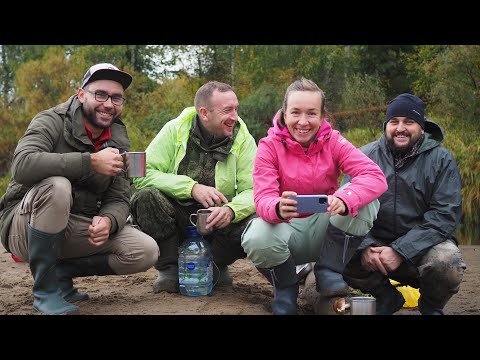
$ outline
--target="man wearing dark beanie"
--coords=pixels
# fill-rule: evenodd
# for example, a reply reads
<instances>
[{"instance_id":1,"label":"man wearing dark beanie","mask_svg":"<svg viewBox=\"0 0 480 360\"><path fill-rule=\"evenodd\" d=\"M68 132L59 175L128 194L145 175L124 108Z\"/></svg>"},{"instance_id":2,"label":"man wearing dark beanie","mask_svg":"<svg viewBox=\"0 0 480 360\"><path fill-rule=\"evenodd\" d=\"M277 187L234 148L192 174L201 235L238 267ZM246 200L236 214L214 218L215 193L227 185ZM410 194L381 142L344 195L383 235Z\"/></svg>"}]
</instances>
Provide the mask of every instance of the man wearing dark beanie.
<instances>
[{"instance_id":1,"label":"man wearing dark beanie","mask_svg":"<svg viewBox=\"0 0 480 360\"><path fill-rule=\"evenodd\" d=\"M423 130L425 128L424 103L421 99L416 96L411 94L406 93L398 96L389 102L386 114L385 125L391 118L396 117L406 117L411 119L418 123Z\"/></svg>"},{"instance_id":2,"label":"man wearing dark beanie","mask_svg":"<svg viewBox=\"0 0 480 360\"><path fill-rule=\"evenodd\" d=\"M380 209L374 224L343 273L345 281L352 287L376 297L376 311L378 315L390 315L401 309L404 303L403 295L391 284L390 279L419 289L421 294L418 303L419 312L424 315L442 315L444 307L453 295L458 292L466 266L453 233L460 221L462 208L461 181L459 170L451 153L441 143L445 137L442 128L424 116L424 102L413 94L401 94L389 102L383 127L385 132L378 140L364 146L360 149L380 166L387 179L388 189L379 199ZM346 176L344 182L350 181Z\"/></svg>"}]
</instances>

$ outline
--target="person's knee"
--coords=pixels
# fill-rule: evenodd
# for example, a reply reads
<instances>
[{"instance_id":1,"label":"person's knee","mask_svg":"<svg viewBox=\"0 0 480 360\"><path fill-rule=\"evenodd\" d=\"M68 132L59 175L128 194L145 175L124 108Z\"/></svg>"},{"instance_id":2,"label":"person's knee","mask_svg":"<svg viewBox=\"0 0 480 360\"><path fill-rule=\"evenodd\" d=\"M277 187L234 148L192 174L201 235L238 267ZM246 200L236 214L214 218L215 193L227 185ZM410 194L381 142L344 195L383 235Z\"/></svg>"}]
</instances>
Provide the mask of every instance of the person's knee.
<instances>
[{"instance_id":1,"label":"person's knee","mask_svg":"<svg viewBox=\"0 0 480 360\"><path fill-rule=\"evenodd\" d=\"M431 281L439 285L441 284L452 290L458 289L463 277L466 266L460 251L456 245L449 241L437 245L428 251L423 262L423 273L430 274L426 280L424 277L424 281Z\"/></svg>"},{"instance_id":2,"label":"person's knee","mask_svg":"<svg viewBox=\"0 0 480 360\"><path fill-rule=\"evenodd\" d=\"M268 246L268 237L260 231L255 231L254 228L250 228L246 231L245 231L241 238L241 245L249 257L253 253L257 252L258 250L263 249Z\"/></svg>"},{"instance_id":3,"label":"person's knee","mask_svg":"<svg viewBox=\"0 0 480 360\"><path fill-rule=\"evenodd\" d=\"M137 220L144 217L151 217L162 216L165 214L174 214L175 210L172 206L171 199L157 189L153 188L145 188L136 192L131 199L130 206L133 220Z\"/></svg>"},{"instance_id":4,"label":"person's knee","mask_svg":"<svg viewBox=\"0 0 480 360\"><path fill-rule=\"evenodd\" d=\"M134 273L146 271L152 267L158 260L160 252L159 248L155 240L146 234L142 234L141 237L139 234L138 241L140 242L139 246L141 250L123 258L125 264L130 263L128 273ZM128 260L126 259L128 256Z\"/></svg>"},{"instance_id":5,"label":"person's knee","mask_svg":"<svg viewBox=\"0 0 480 360\"><path fill-rule=\"evenodd\" d=\"M42 195L48 197L52 203L63 205L70 207L72 202L72 189L71 182L67 178L58 176L54 176L43 180L46 186L40 188L44 188Z\"/></svg>"},{"instance_id":6,"label":"person's knee","mask_svg":"<svg viewBox=\"0 0 480 360\"><path fill-rule=\"evenodd\" d=\"M278 234L272 234L271 224L267 223L260 218L254 218L247 226L241 238L241 244L247 256L253 263L256 267L269 268L279 265L286 261L290 255L290 253L287 242Z\"/></svg>"},{"instance_id":7,"label":"person's knee","mask_svg":"<svg viewBox=\"0 0 480 360\"><path fill-rule=\"evenodd\" d=\"M53 218L60 228L55 230L59 231L65 227L73 203L72 192L72 187L70 181L64 177L54 176L42 180L37 186L36 192L31 202L32 206L31 211L36 214L36 225L46 232L50 232L54 230L49 226L42 228L41 223L51 223Z\"/></svg>"},{"instance_id":8,"label":"person's knee","mask_svg":"<svg viewBox=\"0 0 480 360\"><path fill-rule=\"evenodd\" d=\"M250 259L256 267L265 268L270 268L276 266L285 262L289 255L288 246L277 246L271 242L273 240L264 234L256 232L253 232L243 237L242 246L247 254L248 259Z\"/></svg>"},{"instance_id":9,"label":"person's knee","mask_svg":"<svg viewBox=\"0 0 480 360\"><path fill-rule=\"evenodd\" d=\"M170 218L175 215L175 211L167 199L166 196L157 189L153 188L146 188L140 190L132 196L130 208L132 217L132 221L135 225L139 225L142 230L157 240L163 238L162 234L167 234L170 236L172 222ZM168 225L169 229L164 228Z\"/></svg>"},{"instance_id":10,"label":"person's knee","mask_svg":"<svg viewBox=\"0 0 480 360\"><path fill-rule=\"evenodd\" d=\"M373 200L373 201L363 207L364 208L359 209L357 216L348 221L349 215L345 216L336 216L332 217L330 221L333 225L342 230L352 235L359 236L364 236L370 231L373 226L373 222L376 220L378 211L380 205L378 200Z\"/></svg>"},{"instance_id":11,"label":"person's knee","mask_svg":"<svg viewBox=\"0 0 480 360\"><path fill-rule=\"evenodd\" d=\"M131 202L132 208L144 207L154 205L155 207L158 202L157 198L163 194L157 189L148 187L143 189L138 190L132 197Z\"/></svg>"},{"instance_id":12,"label":"person's knee","mask_svg":"<svg viewBox=\"0 0 480 360\"><path fill-rule=\"evenodd\" d=\"M144 252L143 257L143 261L140 261L144 264L145 270L147 270L155 264L158 260L160 253L159 247L155 240L149 236L149 237L148 241L145 241Z\"/></svg>"}]
</instances>

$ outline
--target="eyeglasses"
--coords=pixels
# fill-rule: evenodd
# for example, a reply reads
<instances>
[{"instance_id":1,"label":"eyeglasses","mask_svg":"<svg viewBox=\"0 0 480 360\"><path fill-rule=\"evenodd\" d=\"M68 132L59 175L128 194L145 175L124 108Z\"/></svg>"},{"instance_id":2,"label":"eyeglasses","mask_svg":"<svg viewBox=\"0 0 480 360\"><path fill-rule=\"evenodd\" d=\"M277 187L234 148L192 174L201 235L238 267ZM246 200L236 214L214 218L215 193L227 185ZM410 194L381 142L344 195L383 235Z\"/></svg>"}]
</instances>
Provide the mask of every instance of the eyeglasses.
<instances>
[{"instance_id":1,"label":"eyeglasses","mask_svg":"<svg viewBox=\"0 0 480 360\"><path fill-rule=\"evenodd\" d=\"M119 95L115 95L111 96L106 93L102 91L96 91L94 92L87 89L83 88L83 90L89 93L94 94L95 98L96 101L101 102L106 102L110 97L113 104L118 106L123 105L126 99Z\"/></svg>"}]
</instances>

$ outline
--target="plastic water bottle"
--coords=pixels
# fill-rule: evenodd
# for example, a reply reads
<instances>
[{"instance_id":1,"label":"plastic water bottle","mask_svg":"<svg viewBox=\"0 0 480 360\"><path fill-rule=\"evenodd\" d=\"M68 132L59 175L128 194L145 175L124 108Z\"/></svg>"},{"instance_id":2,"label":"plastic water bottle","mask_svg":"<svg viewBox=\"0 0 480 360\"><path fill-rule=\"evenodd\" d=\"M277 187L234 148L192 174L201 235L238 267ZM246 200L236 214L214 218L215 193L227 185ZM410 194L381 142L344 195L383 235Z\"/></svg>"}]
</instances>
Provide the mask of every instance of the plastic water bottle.
<instances>
[{"instance_id":1,"label":"plastic water bottle","mask_svg":"<svg viewBox=\"0 0 480 360\"><path fill-rule=\"evenodd\" d=\"M208 243L197 231L195 226L187 226L186 231L186 239L179 249L178 265L179 271L179 286L181 294L189 296L204 296L209 294L213 288L213 262L211 252Z\"/></svg>"}]
</instances>

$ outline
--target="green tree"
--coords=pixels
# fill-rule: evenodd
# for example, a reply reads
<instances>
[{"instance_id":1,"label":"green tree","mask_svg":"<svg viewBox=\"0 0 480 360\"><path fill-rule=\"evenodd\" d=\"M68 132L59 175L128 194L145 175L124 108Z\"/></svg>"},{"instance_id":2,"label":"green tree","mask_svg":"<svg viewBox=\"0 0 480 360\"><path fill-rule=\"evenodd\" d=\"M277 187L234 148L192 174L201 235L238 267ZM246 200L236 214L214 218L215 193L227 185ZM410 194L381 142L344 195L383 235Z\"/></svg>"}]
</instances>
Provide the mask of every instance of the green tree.
<instances>
[{"instance_id":1,"label":"green tree","mask_svg":"<svg viewBox=\"0 0 480 360\"><path fill-rule=\"evenodd\" d=\"M383 89L381 81L378 76L365 74L361 74L357 73L352 75L347 79L345 89L342 95L341 104L342 112L334 114L337 120L337 127L342 131L354 128L362 128L375 130L381 127L383 120L383 116L386 109L385 90Z\"/></svg>"},{"instance_id":2,"label":"green tree","mask_svg":"<svg viewBox=\"0 0 480 360\"><path fill-rule=\"evenodd\" d=\"M74 88L72 83L71 70L64 51L59 48L52 47L47 50L41 60L35 60L24 63L17 69L15 82L18 93L18 100L24 104L24 118L29 122L34 115L40 111L52 107L58 103L66 100L73 92Z\"/></svg>"},{"instance_id":3,"label":"green tree","mask_svg":"<svg viewBox=\"0 0 480 360\"><path fill-rule=\"evenodd\" d=\"M371 75L377 74L381 80L383 87L387 90L386 94L388 98L392 98L400 93L411 92L412 84L407 74L407 65L404 59L406 54L415 53L415 46L411 45L359 45L353 47L355 52L359 59L359 68L355 70L357 71Z\"/></svg>"},{"instance_id":4,"label":"green tree","mask_svg":"<svg viewBox=\"0 0 480 360\"><path fill-rule=\"evenodd\" d=\"M156 64L155 57L161 53L162 48L158 46L140 45L71 45L66 48L68 53L83 59L88 66L98 63L108 62L113 64L119 68L124 69L128 68L138 73L151 74L153 77Z\"/></svg>"},{"instance_id":5,"label":"green tree","mask_svg":"<svg viewBox=\"0 0 480 360\"><path fill-rule=\"evenodd\" d=\"M432 87L436 81L436 77L435 75L438 64L437 59L438 55L447 50L448 46L444 45L422 45L418 46L415 46L415 51L404 56L405 65L408 72L408 76L413 86L413 90L416 95L429 102L431 97Z\"/></svg>"},{"instance_id":6,"label":"green tree","mask_svg":"<svg viewBox=\"0 0 480 360\"><path fill-rule=\"evenodd\" d=\"M243 99L239 99L239 116L245 121L250 132L257 142L263 137L267 135L268 128L272 126L272 119L277 110L281 108L283 100L284 90L277 88L271 84L265 84L254 91L248 96Z\"/></svg>"},{"instance_id":7,"label":"green tree","mask_svg":"<svg viewBox=\"0 0 480 360\"><path fill-rule=\"evenodd\" d=\"M0 106L2 107L9 108L15 101L15 88L14 86L15 74L18 68L24 63L33 60L38 60L42 58L46 51L52 46L46 45L0 45ZM62 46L55 46L58 48L62 48Z\"/></svg>"},{"instance_id":8,"label":"green tree","mask_svg":"<svg viewBox=\"0 0 480 360\"><path fill-rule=\"evenodd\" d=\"M478 131L472 131L478 129L477 123L480 112L480 46L476 45L455 45L449 47L444 51L438 54L433 61L438 65L434 68L433 75L435 81L432 86L431 95L433 108L436 113L454 117L455 118L465 120L472 136L478 134ZM477 138L473 136L469 139L473 141ZM465 129L465 124L460 125Z\"/></svg>"},{"instance_id":9,"label":"green tree","mask_svg":"<svg viewBox=\"0 0 480 360\"><path fill-rule=\"evenodd\" d=\"M345 46L339 46L330 45L326 46L302 46L295 60L296 66L296 78L305 77L314 81L321 89L325 91L327 108L333 112L337 110L341 103L341 99L345 89L348 71L353 60L349 55Z\"/></svg>"},{"instance_id":10,"label":"green tree","mask_svg":"<svg viewBox=\"0 0 480 360\"><path fill-rule=\"evenodd\" d=\"M132 149L138 150L145 149L166 122L176 117L185 107L192 106L194 97L197 90L200 85L197 78L192 78L185 74L174 79L166 80L152 92L147 93L134 91L135 97L134 103L131 104L129 91L128 106L125 106L125 110L123 119L129 130L129 134L132 145Z\"/></svg>"}]
</instances>

